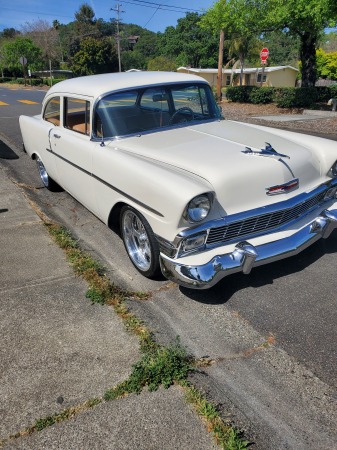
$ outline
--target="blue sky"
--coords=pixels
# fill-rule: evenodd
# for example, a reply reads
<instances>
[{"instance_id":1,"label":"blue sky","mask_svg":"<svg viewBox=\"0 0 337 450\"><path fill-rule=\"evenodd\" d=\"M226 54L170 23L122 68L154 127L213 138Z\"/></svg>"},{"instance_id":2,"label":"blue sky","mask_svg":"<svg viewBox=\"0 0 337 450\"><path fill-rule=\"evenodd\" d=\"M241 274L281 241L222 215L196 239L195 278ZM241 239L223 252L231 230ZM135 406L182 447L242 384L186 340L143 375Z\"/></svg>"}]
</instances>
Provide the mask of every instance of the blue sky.
<instances>
[{"instance_id":1,"label":"blue sky","mask_svg":"<svg viewBox=\"0 0 337 450\"><path fill-rule=\"evenodd\" d=\"M126 0L124 1L104 0L0 0L0 32L5 28L14 28L20 30L23 24L40 19L52 23L54 19L64 24L68 23L74 20L74 13L79 10L80 5L86 2L92 7L97 18L103 18L106 22L111 18L117 18L117 13L110 8L115 9L119 3L121 12L120 17L121 21L125 23L134 23L155 32L159 31L163 32L167 26L175 26L179 18L184 17L186 11L196 11L200 13L206 10L214 4L215 0Z\"/></svg>"}]
</instances>

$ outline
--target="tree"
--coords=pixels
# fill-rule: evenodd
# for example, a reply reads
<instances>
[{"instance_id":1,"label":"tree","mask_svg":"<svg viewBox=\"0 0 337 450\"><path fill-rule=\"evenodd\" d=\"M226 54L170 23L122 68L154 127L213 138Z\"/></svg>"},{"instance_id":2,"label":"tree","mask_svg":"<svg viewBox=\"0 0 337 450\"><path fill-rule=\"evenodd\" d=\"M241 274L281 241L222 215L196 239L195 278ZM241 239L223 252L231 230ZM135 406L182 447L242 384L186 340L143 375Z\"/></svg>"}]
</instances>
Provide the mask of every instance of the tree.
<instances>
[{"instance_id":1,"label":"tree","mask_svg":"<svg viewBox=\"0 0 337 450\"><path fill-rule=\"evenodd\" d=\"M148 70L153 71L175 71L177 67L175 61L171 59L164 56L157 56L149 61L148 64Z\"/></svg>"},{"instance_id":2,"label":"tree","mask_svg":"<svg viewBox=\"0 0 337 450\"><path fill-rule=\"evenodd\" d=\"M95 14L91 6L87 3L83 3L75 14L75 18L78 23L80 23L90 25L94 25L96 21L95 22L94 16L95 18Z\"/></svg>"},{"instance_id":3,"label":"tree","mask_svg":"<svg viewBox=\"0 0 337 450\"><path fill-rule=\"evenodd\" d=\"M231 39L228 42L229 49L228 51L229 57L237 56L240 62L240 87L243 82L243 72L247 56L255 57L259 55L260 41L258 41L256 37L252 36L237 35L233 35Z\"/></svg>"},{"instance_id":4,"label":"tree","mask_svg":"<svg viewBox=\"0 0 337 450\"><path fill-rule=\"evenodd\" d=\"M223 28L229 39L234 35L247 36L268 31L279 30L287 31L294 36L298 36L300 43L299 57L301 62L302 74L302 85L307 87L314 86L316 78L316 49L320 35L326 27L336 25L337 19L337 0L219 0L206 14L204 25L218 31Z\"/></svg>"},{"instance_id":5,"label":"tree","mask_svg":"<svg viewBox=\"0 0 337 450\"><path fill-rule=\"evenodd\" d=\"M318 77L331 79L332 80L337 80L337 51L333 52L326 53L321 49L316 50L317 72Z\"/></svg>"},{"instance_id":6,"label":"tree","mask_svg":"<svg viewBox=\"0 0 337 450\"><path fill-rule=\"evenodd\" d=\"M217 39L210 30L206 30L201 28L199 24L201 17L198 13L187 13L184 18L179 19L176 27L167 27L164 33L159 35L159 43L160 53L168 57L177 61L177 65L181 65L195 67L211 67L216 64L217 56Z\"/></svg>"},{"instance_id":7,"label":"tree","mask_svg":"<svg viewBox=\"0 0 337 450\"><path fill-rule=\"evenodd\" d=\"M337 32L331 32L327 34L324 33L320 41L320 48L321 48L326 52L333 52L337 51Z\"/></svg>"},{"instance_id":8,"label":"tree","mask_svg":"<svg viewBox=\"0 0 337 450\"><path fill-rule=\"evenodd\" d=\"M13 40L9 40L2 45L1 52L3 60L3 67L8 69L10 73L15 76L19 76L23 74L22 66L20 62L20 58L24 56L28 62L28 66L32 71L41 69L43 66L42 52L40 48L35 45L30 39L23 37L18 37Z\"/></svg>"},{"instance_id":9,"label":"tree","mask_svg":"<svg viewBox=\"0 0 337 450\"><path fill-rule=\"evenodd\" d=\"M4 28L2 32L0 34L1 37L6 38L12 39L13 38L20 34L20 31L17 30L13 28Z\"/></svg>"},{"instance_id":10,"label":"tree","mask_svg":"<svg viewBox=\"0 0 337 450\"><path fill-rule=\"evenodd\" d=\"M62 55L59 38L58 26L54 22L54 26L50 26L50 25L47 21L40 19L32 22L27 22L22 26L23 34L30 39L35 45L41 49L44 57L46 61L47 68L50 60L55 60L56 64L58 65Z\"/></svg>"},{"instance_id":11,"label":"tree","mask_svg":"<svg viewBox=\"0 0 337 450\"><path fill-rule=\"evenodd\" d=\"M321 34L326 27L336 25L337 19L337 4L336 0L279 0L280 4L279 9L284 17L284 28L288 29L290 33L299 37L300 41L300 55L302 78L302 86L307 87L315 86L316 76L316 51Z\"/></svg>"},{"instance_id":12,"label":"tree","mask_svg":"<svg viewBox=\"0 0 337 450\"><path fill-rule=\"evenodd\" d=\"M92 37L88 37L81 42L80 49L74 56L72 59L72 69L76 75L86 75L102 73L114 72L118 70L118 58L114 47L112 44L110 39L106 38L96 39Z\"/></svg>"},{"instance_id":13,"label":"tree","mask_svg":"<svg viewBox=\"0 0 337 450\"><path fill-rule=\"evenodd\" d=\"M298 36L290 34L288 30L276 30L278 31L267 32L263 34L263 41L269 50L269 56L268 61L269 65L289 65L297 68L298 66L300 41Z\"/></svg>"},{"instance_id":14,"label":"tree","mask_svg":"<svg viewBox=\"0 0 337 450\"><path fill-rule=\"evenodd\" d=\"M205 29L211 30L216 34L220 34L218 66L217 95L221 98L221 85L223 54L222 42L225 38L229 43L229 48L237 51L241 64L241 68L240 83L242 83L242 76L245 60L250 49L250 41L256 41L263 30L268 29L277 20L278 14L275 14L273 6L279 0L219 0L207 12L201 19L201 26Z\"/></svg>"}]
</instances>

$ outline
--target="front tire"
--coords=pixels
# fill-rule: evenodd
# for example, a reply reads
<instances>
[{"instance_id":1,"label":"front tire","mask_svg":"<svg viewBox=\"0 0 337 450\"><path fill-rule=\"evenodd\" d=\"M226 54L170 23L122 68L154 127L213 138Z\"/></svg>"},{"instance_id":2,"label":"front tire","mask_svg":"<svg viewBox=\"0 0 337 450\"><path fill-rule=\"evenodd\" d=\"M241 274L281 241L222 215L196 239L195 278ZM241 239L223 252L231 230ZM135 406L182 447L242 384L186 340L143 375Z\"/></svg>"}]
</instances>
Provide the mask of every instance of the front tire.
<instances>
[{"instance_id":1,"label":"front tire","mask_svg":"<svg viewBox=\"0 0 337 450\"><path fill-rule=\"evenodd\" d=\"M136 210L129 206L124 206L121 211L120 220L120 227L125 248L131 261L138 271L144 276L148 278L155 278L160 274L159 253L159 248L158 243L150 226L146 219Z\"/></svg>"},{"instance_id":2,"label":"front tire","mask_svg":"<svg viewBox=\"0 0 337 450\"><path fill-rule=\"evenodd\" d=\"M60 186L50 177L40 157L37 157L36 160L37 165L40 177L43 184L48 190L53 192L56 191L60 190Z\"/></svg>"}]
</instances>

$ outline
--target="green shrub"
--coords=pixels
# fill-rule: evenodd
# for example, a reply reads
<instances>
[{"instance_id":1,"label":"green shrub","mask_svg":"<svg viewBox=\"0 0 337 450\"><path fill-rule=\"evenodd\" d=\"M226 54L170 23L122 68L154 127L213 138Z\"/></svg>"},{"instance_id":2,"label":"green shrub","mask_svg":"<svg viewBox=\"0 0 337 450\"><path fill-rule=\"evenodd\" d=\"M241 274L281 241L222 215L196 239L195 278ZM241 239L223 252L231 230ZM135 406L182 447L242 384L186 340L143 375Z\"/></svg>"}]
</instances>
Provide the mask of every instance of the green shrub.
<instances>
[{"instance_id":1,"label":"green shrub","mask_svg":"<svg viewBox=\"0 0 337 450\"><path fill-rule=\"evenodd\" d=\"M331 88L327 86L320 86L315 88L316 90L317 98L317 102L326 103L332 97Z\"/></svg>"},{"instance_id":2,"label":"green shrub","mask_svg":"<svg viewBox=\"0 0 337 450\"><path fill-rule=\"evenodd\" d=\"M250 103L250 96L251 92L254 88L254 86L235 86L231 87L226 88L226 96L228 100L235 102L246 103Z\"/></svg>"},{"instance_id":3,"label":"green shrub","mask_svg":"<svg viewBox=\"0 0 337 450\"><path fill-rule=\"evenodd\" d=\"M330 98L337 98L337 84L333 84L335 85L330 86L330 90L331 96Z\"/></svg>"},{"instance_id":4,"label":"green shrub","mask_svg":"<svg viewBox=\"0 0 337 450\"><path fill-rule=\"evenodd\" d=\"M1 78L0 79L0 83L7 83L11 81L11 78L9 77L3 77Z\"/></svg>"},{"instance_id":5,"label":"green shrub","mask_svg":"<svg viewBox=\"0 0 337 450\"><path fill-rule=\"evenodd\" d=\"M274 97L274 101L278 107L283 108L302 108L306 107L308 108L313 107L317 99L317 93L316 88L312 87L313 88L300 87L302 88L279 88L275 89Z\"/></svg>"},{"instance_id":6,"label":"green shrub","mask_svg":"<svg viewBox=\"0 0 337 450\"><path fill-rule=\"evenodd\" d=\"M250 102L254 104L266 104L271 103L273 102L274 90L276 90L272 87L254 87L251 92L250 95Z\"/></svg>"}]
</instances>

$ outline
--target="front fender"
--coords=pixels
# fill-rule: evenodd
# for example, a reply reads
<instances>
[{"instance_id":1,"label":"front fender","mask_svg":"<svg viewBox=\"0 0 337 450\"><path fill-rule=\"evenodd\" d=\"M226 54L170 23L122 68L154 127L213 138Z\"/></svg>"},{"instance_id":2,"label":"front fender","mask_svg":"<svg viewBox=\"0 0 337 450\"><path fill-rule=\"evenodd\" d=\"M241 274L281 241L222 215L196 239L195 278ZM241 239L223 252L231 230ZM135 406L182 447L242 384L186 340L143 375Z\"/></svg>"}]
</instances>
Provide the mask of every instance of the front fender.
<instances>
[{"instance_id":1,"label":"front fender","mask_svg":"<svg viewBox=\"0 0 337 450\"><path fill-rule=\"evenodd\" d=\"M191 225L182 218L186 205L194 196L207 192L213 192L213 186L204 179L188 172L166 164L144 158L138 155L125 152L116 147L105 146L97 149L93 163L93 172L99 206L103 220L108 224L110 212L116 203L125 203L129 204L141 212L146 217L156 235L172 241L178 232ZM219 216L215 207L208 219Z\"/></svg>"}]
</instances>

